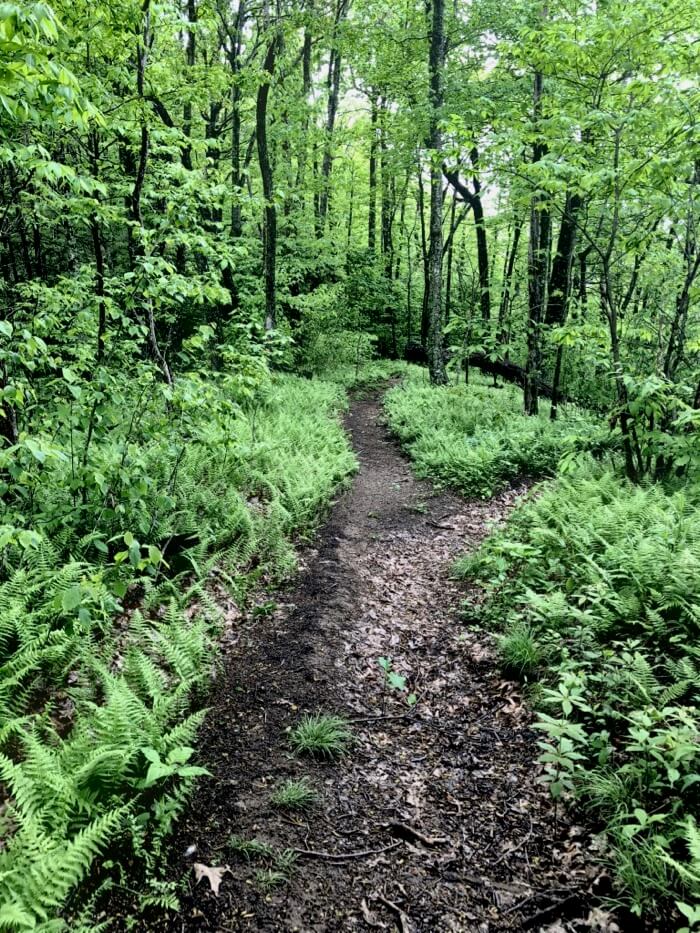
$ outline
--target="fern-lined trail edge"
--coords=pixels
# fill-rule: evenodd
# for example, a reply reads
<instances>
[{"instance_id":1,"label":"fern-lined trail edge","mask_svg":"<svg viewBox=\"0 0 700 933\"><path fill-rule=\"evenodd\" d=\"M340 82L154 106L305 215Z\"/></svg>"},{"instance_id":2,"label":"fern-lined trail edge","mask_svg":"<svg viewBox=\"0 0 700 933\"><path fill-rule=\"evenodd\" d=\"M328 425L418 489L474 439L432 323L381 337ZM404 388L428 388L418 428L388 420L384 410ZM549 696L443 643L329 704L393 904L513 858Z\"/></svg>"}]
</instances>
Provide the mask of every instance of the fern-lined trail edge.
<instances>
[{"instance_id":1,"label":"fern-lined trail edge","mask_svg":"<svg viewBox=\"0 0 700 933\"><path fill-rule=\"evenodd\" d=\"M154 914L138 928L153 930L330 933L369 929L490 933L502 930L618 930L615 921L597 905L606 884L585 831L561 818L538 781L536 736L516 685L500 677L488 638L466 630L458 611L465 594L448 578L451 561L483 540L490 526L504 518L525 488L518 486L486 502L468 502L418 481L384 427L379 396L355 400L345 421L361 465L352 489L339 500L314 546L303 553L301 577L276 602L240 617L232 606L223 663L209 701L210 710L199 738L199 758L212 774L201 782L171 846L172 876L188 878L180 914ZM289 735L305 714L334 713L350 721L353 738L346 754L316 758L292 754ZM295 798L298 781L315 790L299 808L279 806L279 799ZM200 866L223 869L209 878Z\"/></svg>"}]
</instances>

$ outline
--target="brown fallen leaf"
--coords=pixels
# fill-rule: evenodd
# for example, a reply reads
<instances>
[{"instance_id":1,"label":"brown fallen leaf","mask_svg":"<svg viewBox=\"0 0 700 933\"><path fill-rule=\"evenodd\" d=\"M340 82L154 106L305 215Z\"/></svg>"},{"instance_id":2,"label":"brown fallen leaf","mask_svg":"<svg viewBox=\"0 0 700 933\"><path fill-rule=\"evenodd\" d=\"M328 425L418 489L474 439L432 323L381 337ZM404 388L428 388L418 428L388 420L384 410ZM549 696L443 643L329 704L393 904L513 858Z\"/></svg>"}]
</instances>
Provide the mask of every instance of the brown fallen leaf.
<instances>
[{"instance_id":1,"label":"brown fallen leaf","mask_svg":"<svg viewBox=\"0 0 700 933\"><path fill-rule=\"evenodd\" d=\"M374 913L370 909L366 899L363 898L360 905L364 921L369 926L373 928L387 930L387 925L379 921Z\"/></svg>"},{"instance_id":2,"label":"brown fallen leaf","mask_svg":"<svg viewBox=\"0 0 700 933\"><path fill-rule=\"evenodd\" d=\"M194 863L194 871L197 885L204 877L208 880L211 891L218 897L220 887L223 877L227 873L231 873L229 866L210 867L201 863Z\"/></svg>"}]
</instances>

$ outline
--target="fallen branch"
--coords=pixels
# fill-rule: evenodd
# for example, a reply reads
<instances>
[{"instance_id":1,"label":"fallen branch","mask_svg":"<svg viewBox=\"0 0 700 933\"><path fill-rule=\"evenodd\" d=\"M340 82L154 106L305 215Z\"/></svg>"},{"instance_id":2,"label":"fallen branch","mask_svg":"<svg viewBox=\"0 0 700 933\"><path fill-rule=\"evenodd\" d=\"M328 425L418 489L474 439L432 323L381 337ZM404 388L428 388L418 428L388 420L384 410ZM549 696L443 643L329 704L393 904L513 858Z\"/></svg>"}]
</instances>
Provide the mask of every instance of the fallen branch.
<instances>
[{"instance_id":1,"label":"fallen branch","mask_svg":"<svg viewBox=\"0 0 700 933\"><path fill-rule=\"evenodd\" d=\"M523 839L516 845L504 852L493 864L494 866L499 864L506 859L520 850L527 845L532 836L532 820L530 820L530 829Z\"/></svg>"},{"instance_id":2,"label":"fallen branch","mask_svg":"<svg viewBox=\"0 0 700 933\"><path fill-rule=\"evenodd\" d=\"M387 846L377 849L357 851L346 853L333 853L295 848L291 850L300 857L315 858L332 861L343 861L362 858L374 855L386 853L400 846L402 842L398 841Z\"/></svg>"},{"instance_id":3,"label":"fallen branch","mask_svg":"<svg viewBox=\"0 0 700 933\"><path fill-rule=\"evenodd\" d=\"M379 895L375 895L373 899L384 905L397 916L399 923L400 930L404 933L413 933L414 928L410 917L397 905L393 902Z\"/></svg>"},{"instance_id":4,"label":"fallen branch","mask_svg":"<svg viewBox=\"0 0 700 933\"><path fill-rule=\"evenodd\" d=\"M534 927L541 927L541 925L557 919L562 915L562 911L564 907L573 903L580 904L580 896L577 892L559 900L529 917L524 919L521 923L522 929L530 929Z\"/></svg>"},{"instance_id":5,"label":"fallen branch","mask_svg":"<svg viewBox=\"0 0 700 933\"><path fill-rule=\"evenodd\" d=\"M387 827L388 832L393 836L408 842L419 842L427 847L434 847L447 844L450 841L445 837L434 837L428 836L416 829L406 824L397 822L391 822Z\"/></svg>"},{"instance_id":6,"label":"fallen branch","mask_svg":"<svg viewBox=\"0 0 700 933\"><path fill-rule=\"evenodd\" d=\"M413 709L402 714L392 715L379 715L353 718L346 721L350 724L369 723L373 722L399 720L407 719L414 715L415 707Z\"/></svg>"}]
</instances>

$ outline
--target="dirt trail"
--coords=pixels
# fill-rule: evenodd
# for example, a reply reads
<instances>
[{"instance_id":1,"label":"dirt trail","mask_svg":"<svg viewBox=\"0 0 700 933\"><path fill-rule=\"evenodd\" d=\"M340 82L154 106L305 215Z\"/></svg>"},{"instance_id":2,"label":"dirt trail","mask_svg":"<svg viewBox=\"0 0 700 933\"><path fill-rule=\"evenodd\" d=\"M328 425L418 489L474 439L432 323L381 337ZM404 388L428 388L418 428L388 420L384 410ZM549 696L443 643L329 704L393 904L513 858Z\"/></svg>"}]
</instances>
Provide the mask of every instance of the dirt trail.
<instances>
[{"instance_id":1,"label":"dirt trail","mask_svg":"<svg viewBox=\"0 0 700 933\"><path fill-rule=\"evenodd\" d=\"M447 576L451 560L483 539L489 522L503 517L518 494L514 490L488 503L467 502L418 482L382 424L380 399L355 401L346 422L362 466L351 490L337 503L313 550L305 552L303 573L270 614L242 619L233 628L200 740L200 757L214 777L202 781L174 841L175 872L191 879L180 916L162 915L140 929L195 931L325 931L400 930L406 932L605 929L586 908L592 875L586 876L578 830L556 821L545 792L535 781L536 740L515 686L500 678L487 642L467 633L457 614L464 594ZM420 700L410 716L355 723L356 742L350 755L339 763L315 763L290 756L285 732L304 711L336 712L353 719L382 714L382 673L376 659L388 656ZM277 850L295 848L336 855L387 849L375 854L338 860L300 856L289 884L267 891L254 881L255 869L226 847L231 835L267 842ZM286 778L306 775L318 787L322 798L308 816L289 815L270 806L270 792ZM216 898L205 880L195 886L192 868L194 862L230 867ZM396 717L409 710L404 698L394 694L386 700L386 715Z\"/></svg>"}]
</instances>

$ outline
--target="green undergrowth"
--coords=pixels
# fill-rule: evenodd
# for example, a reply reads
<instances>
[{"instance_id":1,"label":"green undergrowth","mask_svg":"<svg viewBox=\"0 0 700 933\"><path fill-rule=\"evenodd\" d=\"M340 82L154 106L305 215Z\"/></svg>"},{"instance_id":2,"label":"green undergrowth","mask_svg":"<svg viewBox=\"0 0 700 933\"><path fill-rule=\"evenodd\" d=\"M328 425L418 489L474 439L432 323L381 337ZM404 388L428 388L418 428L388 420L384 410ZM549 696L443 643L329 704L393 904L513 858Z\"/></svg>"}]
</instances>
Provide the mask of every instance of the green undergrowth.
<instances>
[{"instance_id":1,"label":"green undergrowth","mask_svg":"<svg viewBox=\"0 0 700 933\"><path fill-rule=\"evenodd\" d=\"M478 553L459 562L457 573L481 583L488 595L480 622L498 631L505 668L536 684L532 693L538 707L544 777L555 797L575 798L603 832L616 873L621 900L639 915L666 915L675 900L688 918L700 904L700 735L698 727L700 696L700 488L692 485L672 492L658 485L634 486L591 461L545 485L518 507L505 528L489 538Z\"/></svg>"},{"instance_id":2,"label":"green undergrowth","mask_svg":"<svg viewBox=\"0 0 700 933\"><path fill-rule=\"evenodd\" d=\"M294 538L310 534L336 489L356 467L337 413L345 403L345 392L331 383L281 376L270 379L264 390L235 402L217 382L183 377L167 397L124 391L138 413L120 417L110 408L92 440L72 430L70 438L56 431L35 457L16 452L13 464L13 496L4 498L0 549L0 931L79 929L80 921L65 907L83 881L93 896L123 882L121 865L137 859L147 877L144 904L176 907L176 891L159 877L159 851L197 776L201 774L192 747L204 712L202 704L215 660L219 613L206 585L213 575L241 603L256 580L282 577L294 570ZM85 462L70 455L72 450L91 448ZM158 429L166 415L172 422L169 430Z\"/></svg>"},{"instance_id":3,"label":"green undergrowth","mask_svg":"<svg viewBox=\"0 0 700 933\"><path fill-rule=\"evenodd\" d=\"M359 365L346 364L335 366L323 371L322 378L327 381L340 385L346 389L357 393L368 392L382 387L390 380L407 376L414 368L400 360L377 359L364 361Z\"/></svg>"},{"instance_id":4,"label":"green undergrowth","mask_svg":"<svg viewBox=\"0 0 700 933\"><path fill-rule=\"evenodd\" d=\"M578 410L568 407L553 424L545 413L537 417L527 417L522 412L522 391L509 385L493 389L481 378L465 385L436 388L423 383L420 370L410 367L408 379L388 392L385 398L385 408L389 426L411 458L417 474L441 486L451 486L467 496L488 498L521 476L540 477L553 474L562 459L586 448L602 453L615 444L608 430Z\"/></svg>"}]
</instances>

